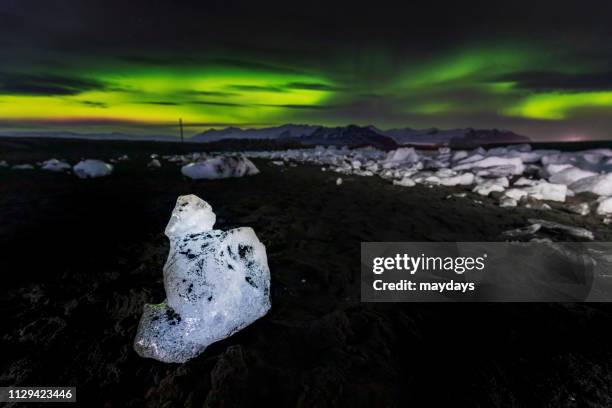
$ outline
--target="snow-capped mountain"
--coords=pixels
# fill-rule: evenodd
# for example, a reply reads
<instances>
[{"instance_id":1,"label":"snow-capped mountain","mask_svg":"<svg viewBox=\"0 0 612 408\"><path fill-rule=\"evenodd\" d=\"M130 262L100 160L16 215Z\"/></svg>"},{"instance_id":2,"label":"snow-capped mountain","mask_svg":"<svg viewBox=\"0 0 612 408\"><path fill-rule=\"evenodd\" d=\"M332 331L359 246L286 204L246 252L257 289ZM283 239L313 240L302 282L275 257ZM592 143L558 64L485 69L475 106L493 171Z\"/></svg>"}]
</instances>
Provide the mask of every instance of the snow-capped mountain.
<instances>
[{"instance_id":1,"label":"snow-capped mountain","mask_svg":"<svg viewBox=\"0 0 612 408\"><path fill-rule=\"evenodd\" d=\"M250 129L228 128L220 130L209 130L193 137L191 141L208 142L214 142L231 139L251 140L256 139L276 140L284 142L294 141L306 145L370 145L382 148L394 148L396 144L392 138L374 131L369 127L361 127L353 125L342 127L326 127L320 126L287 124L283 126L259 129Z\"/></svg>"},{"instance_id":2,"label":"snow-capped mountain","mask_svg":"<svg viewBox=\"0 0 612 408\"><path fill-rule=\"evenodd\" d=\"M381 130L373 126L362 127L353 125L332 128L321 126L287 124L282 126L258 129L241 129L233 127L217 130L211 129L193 137L191 141L212 142L230 139L293 139L303 144L312 145L316 144L329 145L347 144L352 145L373 144L383 147L388 147L394 144L403 145L470 147L491 144L498 144L529 143L529 138L509 131L478 129L473 128L441 130L436 128L426 129L413 129L409 128L399 129Z\"/></svg>"},{"instance_id":3,"label":"snow-capped mountain","mask_svg":"<svg viewBox=\"0 0 612 408\"><path fill-rule=\"evenodd\" d=\"M439 146L448 146L460 148L465 147L473 147L490 144L504 144L529 143L530 139L525 136L519 135L513 132L494 129L479 129L465 128L442 130L436 128L426 129L416 129L406 128L404 129L377 130L382 134L389 136L399 145L416 145Z\"/></svg>"},{"instance_id":4,"label":"snow-capped mountain","mask_svg":"<svg viewBox=\"0 0 612 408\"><path fill-rule=\"evenodd\" d=\"M398 145L409 145L427 147L449 146L456 148L471 148L483 145L530 143L530 138L512 132L494 129L474 129L470 128L442 130L434 128L428 129L413 129L409 128L382 130L372 126L361 126L351 125L339 127L330 127L311 125L287 124L282 126L253 129L243 129L235 127L220 129L210 129L185 140L191 142L207 143L228 140L261 140L289 142L296 142L305 145L349 145L353 146L370 145L385 149L393 148ZM0 136L57 138L107 140L137 140L178 142L178 137L170 135L139 135L123 133L83 133L52 131L0 131Z\"/></svg>"},{"instance_id":5,"label":"snow-capped mountain","mask_svg":"<svg viewBox=\"0 0 612 408\"><path fill-rule=\"evenodd\" d=\"M310 134L302 136L296 139L299 143L307 145L344 145L363 146L368 145L384 149L392 149L397 147L397 143L391 138L374 131L369 127L362 127L354 125L350 125L345 127L336 127L334 128L320 127Z\"/></svg>"},{"instance_id":6,"label":"snow-capped mountain","mask_svg":"<svg viewBox=\"0 0 612 408\"><path fill-rule=\"evenodd\" d=\"M321 126L307 125L299 125L287 124L282 126L256 129L242 129L235 127L230 127L222 129L210 129L199 134L190 139L191 141L198 142L215 142L230 139L278 139L297 138L310 135Z\"/></svg>"}]
</instances>

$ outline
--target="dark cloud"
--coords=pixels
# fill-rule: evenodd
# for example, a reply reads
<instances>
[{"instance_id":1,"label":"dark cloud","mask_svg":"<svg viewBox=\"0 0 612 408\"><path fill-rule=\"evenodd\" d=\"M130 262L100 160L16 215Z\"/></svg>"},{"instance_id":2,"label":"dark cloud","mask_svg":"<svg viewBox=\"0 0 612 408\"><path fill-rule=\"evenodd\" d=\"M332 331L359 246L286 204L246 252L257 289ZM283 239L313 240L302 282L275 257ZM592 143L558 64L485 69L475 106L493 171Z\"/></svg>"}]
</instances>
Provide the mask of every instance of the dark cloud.
<instances>
[{"instance_id":1,"label":"dark cloud","mask_svg":"<svg viewBox=\"0 0 612 408\"><path fill-rule=\"evenodd\" d=\"M166 106L176 106L180 105L180 104L176 102L166 101L142 101L136 103L143 104L157 105Z\"/></svg>"},{"instance_id":2,"label":"dark cloud","mask_svg":"<svg viewBox=\"0 0 612 408\"><path fill-rule=\"evenodd\" d=\"M314 105L292 104L277 104L279 105L271 104L259 104L256 106L261 106L272 107L292 109L301 110L322 110L333 109L335 106L327 105Z\"/></svg>"},{"instance_id":3,"label":"dark cloud","mask_svg":"<svg viewBox=\"0 0 612 408\"><path fill-rule=\"evenodd\" d=\"M345 89L343 88L326 84L318 83L294 82L285 85L284 88L295 89L309 90L332 91L341 91Z\"/></svg>"},{"instance_id":4,"label":"dark cloud","mask_svg":"<svg viewBox=\"0 0 612 408\"><path fill-rule=\"evenodd\" d=\"M258 71L280 73L295 73L299 72L295 69L290 67L284 67L271 64L245 60L229 59L219 58L205 61L206 63L228 67L239 68L241 69Z\"/></svg>"},{"instance_id":5,"label":"dark cloud","mask_svg":"<svg viewBox=\"0 0 612 408\"><path fill-rule=\"evenodd\" d=\"M218 106L229 107L240 107L247 106L247 105L236 103L225 102L211 101L192 101L188 103L200 105Z\"/></svg>"},{"instance_id":6,"label":"dark cloud","mask_svg":"<svg viewBox=\"0 0 612 408\"><path fill-rule=\"evenodd\" d=\"M51 75L35 75L6 73L0 75L0 94L23 95L56 96L76 95L85 91L98 90L106 89L106 84L94 80L73 78Z\"/></svg>"},{"instance_id":7,"label":"dark cloud","mask_svg":"<svg viewBox=\"0 0 612 408\"><path fill-rule=\"evenodd\" d=\"M117 57L118 60L130 63L155 66L172 66L193 64L197 64L198 60L194 58L190 57L177 55L177 56L156 57L150 56L129 55L127 56L123 56Z\"/></svg>"},{"instance_id":8,"label":"dark cloud","mask_svg":"<svg viewBox=\"0 0 612 408\"><path fill-rule=\"evenodd\" d=\"M518 88L534 91L579 91L612 90L612 71L604 72L570 74L557 72L541 72L522 72L504 76L499 78L499 80L516 82Z\"/></svg>"},{"instance_id":9,"label":"dark cloud","mask_svg":"<svg viewBox=\"0 0 612 408\"><path fill-rule=\"evenodd\" d=\"M220 97L229 97L238 96L239 94L240 93L233 92L211 91L189 91L184 93L191 95L211 96Z\"/></svg>"},{"instance_id":10,"label":"dark cloud","mask_svg":"<svg viewBox=\"0 0 612 408\"><path fill-rule=\"evenodd\" d=\"M107 108L108 106L106 103L94 101L80 101L81 104L88 106L99 108Z\"/></svg>"},{"instance_id":11,"label":"dark cloud","mask_svg":"<svg viewBox=\"0 0 612 408\"><path fill-rule=\"evenodd\" d=\"M281 87L273 86L268 86L246 85L228 85L227 88L229 89L246 92L275 92L282 93L287 91Z\"/></svg>"}]
</instances>

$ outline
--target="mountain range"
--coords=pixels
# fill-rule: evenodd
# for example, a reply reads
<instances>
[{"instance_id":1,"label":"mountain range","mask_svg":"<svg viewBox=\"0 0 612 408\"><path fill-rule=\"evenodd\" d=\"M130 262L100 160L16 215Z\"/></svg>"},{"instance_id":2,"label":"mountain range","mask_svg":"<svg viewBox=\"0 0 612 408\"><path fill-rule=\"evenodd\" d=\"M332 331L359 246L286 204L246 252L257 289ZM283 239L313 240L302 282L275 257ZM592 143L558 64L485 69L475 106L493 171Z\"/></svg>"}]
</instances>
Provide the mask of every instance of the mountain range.
<instances>
[{"instance_id":1,"label":"mountain range","mask_svg":"<svg viewBox=\"0 0 612 408\"><path fill-rule=\"evenodd\" d=\"M481 129L465 128L442 130L436 128L426 129L415 129L409 128L382 130L372 126L363 127L352 125L341 127L330 127L307 125L288 125L259 129L226 128L221 130L211 129L194 136L191 140L201 142L215 142L231 139L263 139L292 140L307 145L369 145L388 148L394 145L408 145L426 147L434 147L447 146L459 148L475 147L492 144L506 144L529 143L530 139L526 136L520 135L510 131L491 129Z\"/></svg>"},{"instance_id":2,"label":"mountain range","mask_svg":"<svg viewBox=\"0 0 612 408\"><path fill-rule=\"evenodd\" d=\"M425 129L417 129L407 128L382 130L372 126L362 126L352 125L337 127L288 124L276 127L244 129L233 127L221 129L210 129L186 139L186 141L200 143L218 142L228 140L262 140L274 143L274 141L285 143L289 142L307 146L320 145L341 145L360 146L369 145L387 150L400 146L411 146L429 148L448 146L455 148L471 148L483 145L529 143L528 137L504 130L463 128L444 130L435 128ZM4 132L0 131L0 136L109 140L139 140L176 142L179 138L169 135L136 135L124 133L88 133L41 131L21 131Z\"/></svg>"}]
</instances>

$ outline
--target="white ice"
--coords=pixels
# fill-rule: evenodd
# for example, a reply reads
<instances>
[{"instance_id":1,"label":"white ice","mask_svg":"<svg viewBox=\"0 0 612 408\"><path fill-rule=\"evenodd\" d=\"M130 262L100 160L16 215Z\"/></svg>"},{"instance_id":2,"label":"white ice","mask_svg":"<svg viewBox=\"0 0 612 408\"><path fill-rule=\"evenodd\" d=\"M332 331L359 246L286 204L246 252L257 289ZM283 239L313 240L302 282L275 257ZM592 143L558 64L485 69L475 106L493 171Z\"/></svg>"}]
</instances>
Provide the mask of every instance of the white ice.
<instances>
[{"instance_id":1,"label":"white ice","mask_svg":"<svg viewBox=\"0 0 612 408\"><path fill-rule=\"evenodd\" d=\"M161 163L157 158L153 158L147 165L148 168L159 168L161 167Z\"/></svg>"},{"instance_id":2,"label":"white ice","mask_svg":"<svg viewBox=\"0 0 612 408\"><path fill-rule=\"evenodd\" d=\"M574 193L589 192L603 196L612 196L612 173L605 174L599 175L583 178L571 184L569 187Z\"/></svg>"},{"instance_id":3,"label":"white ice","mask_svg":"<svg viewBox=\"0 0 612 408\"><path fill-rule=\"evenodd\" d=\"M485 179L480 181L473 190L474 192L484 196L488 196L492 192L503 192L509 185L509 180L505 177L502 177L494 179Z\"/></svg>"},{"instance_id":4,"label":"white ice","mask_svg":"<svg viewBox=\"0 0 612 408\"><path fill-rule=\"evenodd\" d=\"M113 166L112 165L99 160L90 159L86 159L76 164L73 168L73 172L80 178L94 178L107 176L111 174L113 170Z\"/></svg>"},{"instance_id":5,"label":"white ice","mask_svg":"<svg viewBox=\"0 0 612 408\"><path fill-rule=\"evenodd\" d=\"M159 305L145 305L134 343L134 348L140 356L166 362L182 363L202 353L210 344L230 336L266 314L270 307L270 277L265 246L261 243L251 228L243 227L224 231L212 229L217 218L209 204L194 195L179 196L165 232L170 241L170 252L164 268L164 283L167 299Z\"/></svg>"},{"instance_id":6,"label":"white ice","mask_svg":"<svg viewBox=\"0 0 612 408\"><path fill-rule=\"evenodd\" d=\"M16 170L33 170L34 168L34 166L30 164L18 164L12 166L11 169Z\"/></svg>"},{"instance_id":7,"label":"white ice","mask_svg":"<svg viewBox=\"0 0 612 408\"><path fill-rule=\"evenodd\" d=\"M42 163L41 168L43 170L58 172L60 172L71 169L71 165L63 161L58 160L53 158L45 161Z\"/></svg>"},{"instance_id":8,"label":"white ice","mask_svg":"<svg viewBox=\"0 0 612 408\"><path fill-rule=\"evenodd\" d=\"M193 179L219 179L233 177L240 177L259 174L259 170L249 159L243 156L218 156L213 158L187 164L181 168L181 173L186 176Z\"/></svg>"},{"instance_id":9,"label":"white ice","mask_svg":"<svg viewBox=\"0 0 612 408\"><path fill-rule=\"evenodd\" d=\"M601 197L598 201L597 209L596 210L597 214L602 215L607 215L612 214L612 197Z\"/></svg>"}]
</instances>

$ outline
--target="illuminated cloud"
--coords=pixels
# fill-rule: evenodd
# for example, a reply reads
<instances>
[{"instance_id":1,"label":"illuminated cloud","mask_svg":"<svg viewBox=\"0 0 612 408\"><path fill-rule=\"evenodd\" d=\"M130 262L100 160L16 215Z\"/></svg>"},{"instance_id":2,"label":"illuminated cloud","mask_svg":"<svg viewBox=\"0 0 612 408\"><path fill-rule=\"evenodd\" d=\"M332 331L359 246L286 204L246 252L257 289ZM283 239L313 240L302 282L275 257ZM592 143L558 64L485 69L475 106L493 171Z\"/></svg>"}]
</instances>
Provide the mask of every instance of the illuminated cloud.
<instances>
[{"instance_id":1,"label":"illuminated cloud","mask_svg":"<svg viewBox=\"0 0 612 408\"><path fill-rule=\"evenodd\" d=\"M0 91L0 114L4 119L23 120L96 118L101 119L165 123L174 122L179 117L192 122L209 122L252 123L254 118L264 123L282 120L282 111L300 108L314 108L325 101L331 92L324 87L328 85L319 78L308 77L303 75L206 68L177 68L153 69L140 66L131 70L91 73L93 80L61 80L56 77L46 77L46 83L34 76L27 76ZM296 87L296 83L323 84L319 87Z\"/></svg>"},{"instance_id":2,"label":"illuminated cloud","mask_svg":"<svg viewBox=\"0 0 612 408\"><path fill-rule=\"evenodd\" d=\"M502 112L507 115L534 119L553 120L559 120L566 119L580 109L591 108L608 108L612 113L612 91L605 91L603 92L549 93L535 94L527 97L515 106L509 107Z\"/></svg>"}]
</instances>

